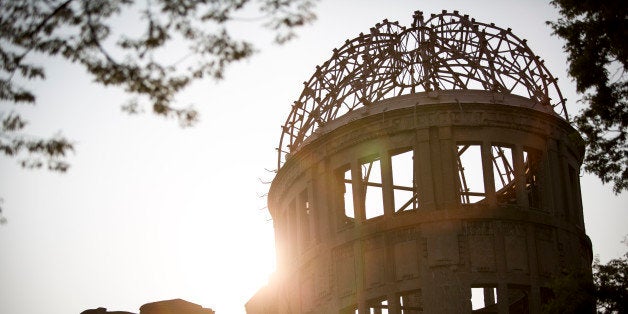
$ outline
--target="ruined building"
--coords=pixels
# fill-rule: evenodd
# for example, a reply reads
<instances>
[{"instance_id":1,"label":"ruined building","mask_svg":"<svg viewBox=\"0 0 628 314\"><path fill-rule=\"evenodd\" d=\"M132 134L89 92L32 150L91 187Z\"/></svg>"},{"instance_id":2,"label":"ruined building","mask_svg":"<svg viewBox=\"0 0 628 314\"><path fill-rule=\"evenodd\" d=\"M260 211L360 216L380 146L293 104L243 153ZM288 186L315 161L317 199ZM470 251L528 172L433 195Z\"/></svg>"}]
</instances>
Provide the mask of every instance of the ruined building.
<instances>
[{"instance_id":1,"label":"ruined building","mask_svg":"<svg viewBox=\"0 0 628 314\"><path fill-rule=\"evenodd\" d=\"M458 14L445 12L427 17L416 11L413 23L407 27L386 20L333 51L332 57L317 68L290 112L280 137L278 171L269 190L268 206L274 222L278 263L276 276L245 305L248 313L536 313L550 294L548 283L552 275L570 267L590 272L592 256L591 243L585 233L579 182L579 171L584 151L581 138L569 122L565 102L553 76L525 42L507 30Z\"/></svg>"}]
</instances>

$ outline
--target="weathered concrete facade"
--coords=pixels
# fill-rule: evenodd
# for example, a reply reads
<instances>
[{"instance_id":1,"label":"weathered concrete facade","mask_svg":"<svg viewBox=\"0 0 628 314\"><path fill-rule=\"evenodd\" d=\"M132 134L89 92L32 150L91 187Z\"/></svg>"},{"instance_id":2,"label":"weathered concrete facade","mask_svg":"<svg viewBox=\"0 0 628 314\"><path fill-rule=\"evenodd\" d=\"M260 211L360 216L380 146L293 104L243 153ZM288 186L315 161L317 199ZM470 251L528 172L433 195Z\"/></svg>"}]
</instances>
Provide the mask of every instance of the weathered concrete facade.
<instances>
[{"instance_id":1,"label":"weathered concrete facade","mask_svg":"<svg viewBox=\"0 0 628 314\"><path fill-rule=\"evenodd\" d=\"M579 181L579 171L584 152L581 137L552 107L529 98L498 91L453 89L416 92L371 102L319 125L286 158L271 185L268 202L275 228L278 265L275 279L247 303L247 313L438 313L538 313L547 294L547 283L562 269L573 267L589 271L592 258L591 243L584 230Z\"/></svg>"}]
</instances>

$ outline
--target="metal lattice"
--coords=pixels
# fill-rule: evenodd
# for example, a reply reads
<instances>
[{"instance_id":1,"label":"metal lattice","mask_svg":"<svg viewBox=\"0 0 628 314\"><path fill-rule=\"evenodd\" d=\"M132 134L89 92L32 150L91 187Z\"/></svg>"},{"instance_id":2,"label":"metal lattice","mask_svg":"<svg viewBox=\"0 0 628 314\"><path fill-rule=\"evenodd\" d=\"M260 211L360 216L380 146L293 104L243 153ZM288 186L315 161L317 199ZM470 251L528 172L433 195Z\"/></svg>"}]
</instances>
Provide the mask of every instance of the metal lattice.
<instances>
[{"instance_id":1,"label":"metal lattice","mask_svg":"<svg viewBox=\"0 0 628 314\"><path fill-rule=\"evenodd\" d=\"M386 20L372 28L369 34L361 34L356 38L349 40L339 49L334 49L332 57L321 66L317 66L315 73L307 82L299 98L295 103L283 127L278 150L278 169L282 165L287 154L295 153L318 127L347 113L381 100L407 94L443 90L485 90L520 95L531 99L541 106L551 106L555 113L568 120L565 102L554 78L544 65L542 60L531 51L525 41L512 34L510 29L503 29L491 24L482 23L456 12L450 13L446 12L426 18L417 10L411 27L407 28Z\"/></svg>"}]
</instances>

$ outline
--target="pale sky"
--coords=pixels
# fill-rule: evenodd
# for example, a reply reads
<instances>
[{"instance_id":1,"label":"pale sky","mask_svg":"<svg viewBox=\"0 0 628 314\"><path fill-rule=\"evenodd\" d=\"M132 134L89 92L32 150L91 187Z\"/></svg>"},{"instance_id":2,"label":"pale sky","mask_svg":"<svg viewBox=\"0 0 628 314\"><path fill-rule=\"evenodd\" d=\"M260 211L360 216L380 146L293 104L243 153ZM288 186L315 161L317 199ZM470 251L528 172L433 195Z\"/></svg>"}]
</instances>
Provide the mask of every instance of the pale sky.
<instances>
[{"instance_id":1,"label":"pale sky","mask_svg":"<svg viewBox=\"0 0 628 314\"><path fill-rule=\"evenodd\" d=\"M166 299L181 298L213 309L220 313L244 313L244 303L263 285L274 270L274 245L272 225L263 196L273 175L264 169L274 169L281 125L316 66L330 58L333 49L385 19L410 25L414 10L421 10L426 14L455 9L480 21L493 23L527 40L533 51L544 59L549 70L557 77L571 115L577 113L575 87L566 75L566 61L560 40L552 36L544 21L555 19L556 11L544 1L339 1L323 0L316 9L319 18L313 25L299 31L299 38L283 46L270 45L270 34L249 23L238 24L234 32L252 40L261 51L252 58L230 68L223 82L202 81L187 90L178 99L183 106L192 103L201 111L201 122L194 128L182 129L175 123L147 114L139 117L122 114L119 107L127 98L119 89L96 86L80 67L53 59L45 59L48 80L29 84L38 96L37 106L21 106L21 111L31 122L28 133L46 135L59 131L76 143L76 153L70 157L71 169L65 174L22 170L13 159L0 158L0 195L8 222L0 227L0 313L53 314L77 313L96 307L137 312L142 304ZM589 174L581 177L586 228L595 252L604 261L620 256L627 248L621 241L628 232L628 192L616 197L610 187ZM2 112L11 106L0 102Z\"/></svg>"}]
</instances>

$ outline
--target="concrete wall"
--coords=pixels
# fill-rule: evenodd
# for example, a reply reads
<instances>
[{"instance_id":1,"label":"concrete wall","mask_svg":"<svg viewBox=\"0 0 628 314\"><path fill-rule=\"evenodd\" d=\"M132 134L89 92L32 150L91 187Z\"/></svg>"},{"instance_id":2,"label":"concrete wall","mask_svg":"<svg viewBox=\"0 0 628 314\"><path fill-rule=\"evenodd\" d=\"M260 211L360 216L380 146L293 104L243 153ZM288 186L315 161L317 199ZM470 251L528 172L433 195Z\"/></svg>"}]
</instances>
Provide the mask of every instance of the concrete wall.
<instances>
[{"instance_id":1,"label":"concrete wall","mask_svg":"<svg viewBox=\"0 0 628 314\"><path fill-rule=\"evenodd\" d=\"M540 311L543 290L551 276L568 267L590 270L592 255L590 240L585 234L580 197L579 171L584 152L580 137L568 123L547 109L522 97L481 91L445 91L402 96L356 110L320 128L280 169L269 191L269 208L274 221L278 263L277 280L247 304L248 313L263 313L263 308L272 308L279 313L379 313L382 309L391 313L472 313L471 293L486 313L536 313Z\"/></svg>"}]
</instances>

